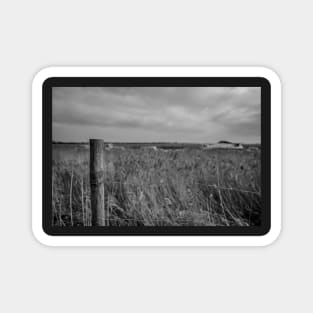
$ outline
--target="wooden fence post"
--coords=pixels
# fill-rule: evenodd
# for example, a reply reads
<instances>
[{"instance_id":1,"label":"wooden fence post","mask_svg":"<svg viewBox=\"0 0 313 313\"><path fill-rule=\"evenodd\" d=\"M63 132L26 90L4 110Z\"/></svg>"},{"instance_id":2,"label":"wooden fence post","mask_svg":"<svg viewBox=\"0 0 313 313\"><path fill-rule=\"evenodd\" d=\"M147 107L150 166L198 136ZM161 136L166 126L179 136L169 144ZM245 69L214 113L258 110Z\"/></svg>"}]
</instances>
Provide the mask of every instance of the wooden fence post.
<instances>
[{"instance_id":1,"label":"wooden fence post","mask_svg":"<svg viewBox=\"0 0 313 313\"><path fill-rule=\"evenodd\" d=\"M104 199L104 144L103 140L94 139L90 139L90 176L91 198L92 224L92 226L105 226L106 224L105 216Z\"/></svg>"}]
</instances>

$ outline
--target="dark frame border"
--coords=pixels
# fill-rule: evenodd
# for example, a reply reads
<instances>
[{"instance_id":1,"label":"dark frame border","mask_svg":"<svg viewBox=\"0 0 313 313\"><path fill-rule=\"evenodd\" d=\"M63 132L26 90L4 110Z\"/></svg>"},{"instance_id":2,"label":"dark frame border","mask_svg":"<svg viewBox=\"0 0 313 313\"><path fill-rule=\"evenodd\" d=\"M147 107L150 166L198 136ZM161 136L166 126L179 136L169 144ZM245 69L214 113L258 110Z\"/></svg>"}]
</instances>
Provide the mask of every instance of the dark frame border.
<instances>
[{"instance_id":1,"label":"dark frame border","mask_svg":"<svg viewBox=\"0 0 313 313\"><path fill-rule=\"evenodd\" d=\"M42 119L43 125L42 132L42 145L43 149L42 154L43 161L42 176L42 191L43 195L42 212L42 226L45 233L52 236L68 235L73 236L98 236L143 235L156 236L160 235L183 236L197 235L214 236L261 236L265 235L270 231L271 225L271 86L268 80L262 77L51 77L44 81L42 87ZM143 226L145 227L131 226L89 227L80 226L74 227L60 227L51 225L52 215L51 207L52 199L52 87L120 87L216 87L261 87L261 192L263 212L261 218L261 225L245 227L239 226Z\"/></svg>"}]
</instances>

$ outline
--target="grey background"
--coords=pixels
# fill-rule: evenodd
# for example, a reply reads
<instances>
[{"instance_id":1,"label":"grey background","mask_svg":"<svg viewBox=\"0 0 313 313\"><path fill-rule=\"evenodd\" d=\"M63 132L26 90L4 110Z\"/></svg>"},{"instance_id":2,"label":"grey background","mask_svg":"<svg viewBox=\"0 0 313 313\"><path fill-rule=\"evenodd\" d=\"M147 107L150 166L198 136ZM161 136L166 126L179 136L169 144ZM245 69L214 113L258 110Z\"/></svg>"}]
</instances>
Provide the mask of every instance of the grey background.
<instances>
[{"instance_id":1,"label":"grey background","mask_svg":"<svg viewBox=\"0 0 313 313\"><path fill-rule=\"evenodd\" d=\"M311 71L313 66L311 38L312 20L312 4L308 1L265 1L261 3L252 1L158 1L153 3L146 1L56 1L49 5L45 1L1 2L1 75L0 135L1 139L1 217L0 238L1 254L0 281L1 295L0 310L4 312L90 312L94 311L125 312L257 312L277 312L312 311L311 288L312 276L312 174L313 168L310 135L313 131L311 98L312 82ZM31 234L31 81L37 70L50 65L254 65L267 66L276 70L283 82L284 120L284 188L283 229L280 237L272 246L260 248L50 248L40 245Z\"/></svg>"}]
</instances>

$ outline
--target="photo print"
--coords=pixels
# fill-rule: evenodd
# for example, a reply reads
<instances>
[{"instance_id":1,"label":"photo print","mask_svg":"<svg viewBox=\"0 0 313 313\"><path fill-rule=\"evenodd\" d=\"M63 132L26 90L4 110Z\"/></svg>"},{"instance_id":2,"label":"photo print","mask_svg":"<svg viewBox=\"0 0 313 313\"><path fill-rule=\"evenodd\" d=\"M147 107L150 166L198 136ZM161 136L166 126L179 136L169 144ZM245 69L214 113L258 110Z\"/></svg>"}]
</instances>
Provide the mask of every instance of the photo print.
<instances>
[{"instance_id":1,"label":"photo print","mask_svg":"<svg viewBox=\"0 0 313 313\"><path fill-rule=\"evenodd\" d=\"M261 86L89 86L51 86L51 107L52 130L51 203L48 223L54 228L69 229L125 229L177 229L184 228L219 229L260 227L264 215L262 201L261 148Z\"/></svg>"}]
</instances>

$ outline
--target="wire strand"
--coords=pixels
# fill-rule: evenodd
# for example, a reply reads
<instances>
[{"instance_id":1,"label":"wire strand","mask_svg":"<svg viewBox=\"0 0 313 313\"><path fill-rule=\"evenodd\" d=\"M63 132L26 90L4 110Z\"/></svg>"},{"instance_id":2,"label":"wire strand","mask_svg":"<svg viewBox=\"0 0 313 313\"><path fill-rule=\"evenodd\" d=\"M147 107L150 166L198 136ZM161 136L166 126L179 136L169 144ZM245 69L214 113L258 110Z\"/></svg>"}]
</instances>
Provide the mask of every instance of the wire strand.
<instances>
[{"instance_id":1,"label":"wire strand","mask_svg":"<svg viewBox=\"0 0 313 313\"><path fill-rule=\"evenodd\" d=\"M257 191L247 190L230 187L225 187L212 184L203 184L199 183L196 185L199 185L213 188L218 189L232 191L246 193L255 194L261 196L261 192ZM123 182L111 182L111 184L127 185L129 186L134 184ZM151 183L152 184L148 184L148 185L152 186L159 186L163 184L159 184ZM145 182L145 185L147 185L147 184Z\"/></svg>"}]
</instances>

